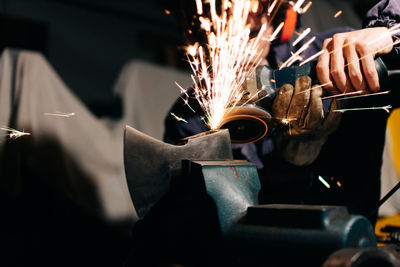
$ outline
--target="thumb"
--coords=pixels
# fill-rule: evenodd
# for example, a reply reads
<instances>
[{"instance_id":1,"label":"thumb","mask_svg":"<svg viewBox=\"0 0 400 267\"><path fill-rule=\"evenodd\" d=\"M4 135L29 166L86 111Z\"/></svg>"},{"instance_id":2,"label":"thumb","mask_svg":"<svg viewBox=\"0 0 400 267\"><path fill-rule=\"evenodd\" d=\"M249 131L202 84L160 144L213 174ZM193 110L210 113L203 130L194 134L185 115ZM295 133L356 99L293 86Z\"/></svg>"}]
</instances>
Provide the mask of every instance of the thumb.
<instances>
[{"instance_id":1,"label":"thumb","mask_svg":"<svg viewBox=\"0 0 400 267\"><path fill-rule=\"evenodd\" d=\"M272 108L271 112L273 117L279 119L283 119L287 117L287 113L291 102L294 90L293 86L289 84L284 84L279 90L279 91L274 101L273 100Z\"/></svg>"}]
</instances>

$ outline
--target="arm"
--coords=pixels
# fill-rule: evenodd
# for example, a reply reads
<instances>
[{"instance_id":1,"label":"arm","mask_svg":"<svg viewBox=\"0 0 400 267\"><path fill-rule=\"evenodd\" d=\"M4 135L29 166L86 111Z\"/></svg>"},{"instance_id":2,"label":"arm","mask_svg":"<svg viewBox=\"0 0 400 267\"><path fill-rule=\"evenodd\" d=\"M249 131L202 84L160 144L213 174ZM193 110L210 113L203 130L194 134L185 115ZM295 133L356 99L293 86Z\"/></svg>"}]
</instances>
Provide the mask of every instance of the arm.
<instances>
[{"instance_id":1,"label":"arm","mask_svg":"<svg viewBox=\"0 0 400 267\"><path fill-rule=\"evenodd\" d=\"M204 114L202 109L193 95L193 89L188 89L188 95L182 94L177 100L168 112L164 121L165 128L163 137L163 141L175 145L179 143L182 138L188 137L208 130L205 124L201 119Z\"/></svg>"},{"instance_id":2,"label":"arm","mask_svg":"<svg viewBox=\"0 0 400 267\"><path fill-rule=\"evenodd\" d=\"M400 1L386 0L385 1L381 1L368 11L365 17L363 24L363 28L378 27L385 27L389 28L393 27L400 22ZM400 40L400 32L396 33L391 36L395 42ZM400 55L400 46L396 45L392 51L398 55Z\"/></svg>"},{"instance_id":3,"label":"arm","mask_svg":"<svg viewBox=\"0 0 400 267\"><path fill-rule=\"evenodd\" d=\"M370 28L344 33L340 33L336 34L331 38L325 40L323 47L325 51L318 60L317 67L317 75L320 82L329 93L333 94L349 92L361 90L364 92L377 92L380 88L378 75L375 68L374 61L374 56L388 54L393 50L393 45L397 35L392 38L392 34L387 27L391 27L399 21L400 17L400 4L394 1L388 0L380 2L368 12L364 24ZM346 74L345 67L349 68Z\"/></svg>"}]
</instances>

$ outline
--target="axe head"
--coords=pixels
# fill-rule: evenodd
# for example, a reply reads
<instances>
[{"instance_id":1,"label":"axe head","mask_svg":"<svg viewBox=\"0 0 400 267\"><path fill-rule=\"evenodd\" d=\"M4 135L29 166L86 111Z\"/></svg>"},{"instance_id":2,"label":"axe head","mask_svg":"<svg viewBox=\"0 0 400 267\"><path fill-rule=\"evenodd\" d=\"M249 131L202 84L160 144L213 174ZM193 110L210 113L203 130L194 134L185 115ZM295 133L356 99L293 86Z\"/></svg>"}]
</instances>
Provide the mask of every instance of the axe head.
<instances>
[{"instance_id":1,"label":"axe head","mask_svg":"<svg viewBox=\"0 0 400 267\"><path fill-rule=\"evenodd\" d=\"M231 142L228 130L222 130L190 138L186 138L187 141L185 145L177 146L165 143L149 136L131 127L126 126L124 137L124 162L126 179L131 198L139 219L143 218L148 211L169 191L172 176L180 176L182 169L182 160L233 160Z\"/></svg>"}]
</instances>

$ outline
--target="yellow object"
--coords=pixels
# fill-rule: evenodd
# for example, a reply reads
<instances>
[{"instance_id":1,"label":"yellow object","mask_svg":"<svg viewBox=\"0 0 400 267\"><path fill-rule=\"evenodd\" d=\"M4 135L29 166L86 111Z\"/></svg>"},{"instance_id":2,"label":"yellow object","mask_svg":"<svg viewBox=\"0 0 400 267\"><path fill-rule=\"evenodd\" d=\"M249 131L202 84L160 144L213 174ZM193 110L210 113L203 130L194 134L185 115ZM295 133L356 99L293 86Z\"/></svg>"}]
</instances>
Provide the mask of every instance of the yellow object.
<instances>
[{"instance_id":1,"label":"yellow object","mask_svg":"<svg viewBox=\"0 0 400 267\"><path fill-rule=\"evenodd\" d=\"M398 109L393 110L388 120L388 129L390 133L392 145L393 159L398 176L399 181L400 179L400 122L400 108L396 108ZM378 220L375 227L375 231L376 235L389 235L381 231L381 227L382 228L388 225L396 226L400 226L400 214L395 214L391 216L378 218ZM384 245L383 243L378 245Z\"/></svg>"},{"instance_id":2,"label":"yellow object","mask_svg":"<svg viewBox=\"0 0 400 267\"><path fill-rule=\"evenodd\" d=\"M393 157L396 169L398 174L400 174L400 108L396 108L398 109L393 110L388 120L388 128L390 131L392 141Z\"/></svg>"},{"instance_id":3,"label":"yellow object","mask_svg":"<svg viewBox=\"0 0 400 267\"><path fill-rule=\"evenodd\" d=\"M386 226L396 226L400 227L400 214L396 214L391 216L378 218L375 228L375 234L381 236L386 236L390 234L381 231L382 228ZM378 243L378 246L383 246L387 244L384 244Z\"/></svg>"},{"instance_id":4,"label":"yellow object","mask_svg":"<svg viewBox=\"0 0 400 267\"><path fill-rule=\"evenodd\" d=\"M395 214L395 215L384 217L382 217L378 218L375 228L375 233L378 235L387 235L387 233L382 232L381 229L382 228L388 225L397 226L399 226L400 228L400 214Z\"/></svg>"}]
</instances>

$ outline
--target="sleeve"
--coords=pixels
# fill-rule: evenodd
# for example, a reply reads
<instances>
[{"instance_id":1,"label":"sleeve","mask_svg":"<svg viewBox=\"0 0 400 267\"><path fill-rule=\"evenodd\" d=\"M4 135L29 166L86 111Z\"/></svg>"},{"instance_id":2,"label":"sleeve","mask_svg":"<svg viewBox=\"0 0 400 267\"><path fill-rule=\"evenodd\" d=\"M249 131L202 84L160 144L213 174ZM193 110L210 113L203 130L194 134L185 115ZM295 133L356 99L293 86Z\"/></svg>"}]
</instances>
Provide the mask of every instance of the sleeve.
<instances>
[{"instance_id":1,"label":"sleeve","mask_svg":"<svg viewBox=\"0 0 400 267\"><path fill-rule=\"evenodd\" d=\"M180 140L183 138L191 136L208 130L205 124L202 120L204 113L198 103L193 96L193 91L191 88L189 91L189 96L181 95L171 108L165 118L165 129L163 137L163 141L170 144L179 144ZM182 100L187 98L187 101Z\"/></svg>"},{"instance_id":2,"label":"sleeve","mask_svg":"<svg viewBox=\"0 0 400 267\"><path fill-rule=\"evenodd\" d=\"M400 22L400 1L396 0L381 0L367 12L363 23L363 27L378 27L382 26L390 28L394 26ZM395 45L393 52L399 55L400 53L400 45ZM400 40L400 32L393 35L393 42Z\"/></svg>"}]
</instances>

